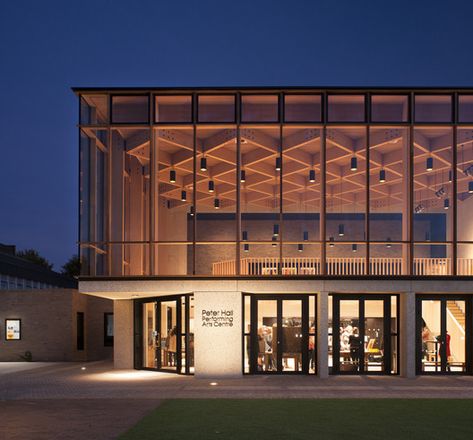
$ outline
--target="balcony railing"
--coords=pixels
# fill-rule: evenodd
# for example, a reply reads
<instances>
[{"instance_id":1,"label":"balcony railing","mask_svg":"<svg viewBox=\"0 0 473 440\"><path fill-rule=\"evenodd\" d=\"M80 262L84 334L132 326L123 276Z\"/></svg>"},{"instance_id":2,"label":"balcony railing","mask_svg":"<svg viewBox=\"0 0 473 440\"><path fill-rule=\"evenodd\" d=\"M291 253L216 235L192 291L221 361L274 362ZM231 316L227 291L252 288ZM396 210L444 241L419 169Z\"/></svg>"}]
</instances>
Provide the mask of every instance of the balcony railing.
<instances>
[{"instance_id":1,"label":"balcony railing","mask_svg":"<svg viewBox=\"0 0 473 440\"><path fill-rule=\"evenodd\" d=\"M262 257L258 258L241 258L240 263L240 275L276 275L280 273L284 275L318 275L322 273L320 259L307 257L286 257L282 259L275 257ZM366 258L333 257L326 259L326 275L363 275L368 273ZM414 258L413 274L421 276L438 275L451 275L451 258ZM404 260L400 258L373 257L369 259L369 271L370 275L388 276L405 274L404 267ZM213 263L212 270L213 275L236 275L236 259ZM457 258L457 275L473 275L473 259Z\"/></svg>"}]
</instances>

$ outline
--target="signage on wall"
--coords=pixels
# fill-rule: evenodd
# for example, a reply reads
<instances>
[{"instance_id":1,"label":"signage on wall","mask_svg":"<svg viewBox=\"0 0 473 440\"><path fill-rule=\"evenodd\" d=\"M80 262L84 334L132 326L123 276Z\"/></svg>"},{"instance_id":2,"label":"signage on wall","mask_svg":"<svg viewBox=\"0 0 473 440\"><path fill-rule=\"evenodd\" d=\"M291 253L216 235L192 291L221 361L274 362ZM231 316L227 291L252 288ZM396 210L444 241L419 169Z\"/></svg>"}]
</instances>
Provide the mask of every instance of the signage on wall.
<instances>
[{"instance_id":1,"label":"signage on wall","mask_svg":"<svg viewBox=\"0 0 473 440\"><path fill-rule=\"evenodd\" d=\"M234 311L225 309L217 310L207 310L203 309L201 316L201 326L204 327L212 328L233 327L234 317Z\"/></svg>"},{"instance_id":2,"label":"signage on wall","mask_svg":"<svg viewBox=\"0 0 473 440\"><path fill-rule=\"evenodd\" d=\"M6 319L5 324L5 334L6 340L20 340L21 338L21 323L20 319Z\"/></svg>"}]
</instances>

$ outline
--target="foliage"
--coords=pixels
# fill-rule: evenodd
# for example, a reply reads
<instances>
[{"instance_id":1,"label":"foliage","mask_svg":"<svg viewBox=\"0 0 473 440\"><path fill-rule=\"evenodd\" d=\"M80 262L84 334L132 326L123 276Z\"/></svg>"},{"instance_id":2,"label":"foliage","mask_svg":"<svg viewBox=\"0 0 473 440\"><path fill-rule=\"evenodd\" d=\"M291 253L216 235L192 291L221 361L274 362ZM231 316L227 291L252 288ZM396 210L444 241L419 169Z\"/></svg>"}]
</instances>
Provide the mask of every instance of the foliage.
<instances>
[{"instance_id":1,"label":"foliage","mask_svg":"<svg viewBox=\"0 0 473 440\"><path fill-rule=\"evenodd\" d=\"M40 255L38 251L34 249L26 249L17 252L16 255L17 256L33 263L41 266L49 270L53 270L53 264L48 261L47 259Z\"/></svg>"},{"instance_id":2,"label":"foliage","mask_svg":"<svg viewBox=\"0 0 473 440\"><path fill-rule=\"evenodd\" d=\"M62 267L61 273L66 276L71 277L76 277L80 275L81 267L81 263L80 259L78 255L74 255L70 257L70 258Z\"/></svg>"}]
</instances>

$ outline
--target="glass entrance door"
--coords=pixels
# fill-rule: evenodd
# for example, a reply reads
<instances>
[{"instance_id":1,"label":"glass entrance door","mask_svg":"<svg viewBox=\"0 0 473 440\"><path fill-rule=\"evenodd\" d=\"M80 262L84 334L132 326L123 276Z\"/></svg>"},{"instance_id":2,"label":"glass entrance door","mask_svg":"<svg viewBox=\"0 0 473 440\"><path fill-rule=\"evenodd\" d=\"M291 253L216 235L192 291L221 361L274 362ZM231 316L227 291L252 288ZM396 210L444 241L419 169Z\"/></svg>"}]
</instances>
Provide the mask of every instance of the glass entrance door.
<instances>
[{"instance_id":1,"label":"glass entrance door","mask_svg":"<svg viewBox=\"0 0 473 440\"><path fill-rule=\"evenodd\" d=\"M392 374L397 372L397 296L377 296L333 295L332 351L331 361L332 373L339 374Z\"/></svg>"},{"instance_id":2,"label":"glass entrance door","mask_svg":"<svg viewBox=\"0 0 473 440\"><path fill-rule=\"evenodd\" d=\"M309 369L315 370L315 346L310 350L310 342L315 345L315 316L311 315L313 321L309 322L309 296L292 296L287 297L252 296L251 303L251 338L250 373L309 373ZM309 353L314 356L309 359Z\"/></svg>"},{"instance_id":3,"label":"glass entrance door","mask_svg":"<svg viewBox=\"0 0 473 440\"><path fill-rule=\"evenodd\" d=\"M470 355L468 348L470 336L469 327L471 320L471 303L464 298L460 297L418 296L417 301L417 374L431 374L464 373L469 371Z\"/></svg>"},{"instance_id":4,"label":"glass entrance door","mask_svg":"<svg viewBox=\"0 0 473 440\"><path fill-rule=\"evenodd\" d=\"M191 374L194 370L194 343L193 332L194 308L192 295L176 295L135 302L135 327L138 331L135 340L135 368L142 368L186 374Z\"/></svg>"}]
</instances>

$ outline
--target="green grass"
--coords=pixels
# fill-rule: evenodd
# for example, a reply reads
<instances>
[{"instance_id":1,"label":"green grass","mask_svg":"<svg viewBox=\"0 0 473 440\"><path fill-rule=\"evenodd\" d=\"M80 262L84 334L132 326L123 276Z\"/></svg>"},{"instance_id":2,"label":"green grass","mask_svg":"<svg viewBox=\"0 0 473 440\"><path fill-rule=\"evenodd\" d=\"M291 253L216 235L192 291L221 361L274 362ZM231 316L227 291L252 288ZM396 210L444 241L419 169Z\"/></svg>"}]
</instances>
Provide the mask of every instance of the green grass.
<instances>
[{"instance_id":1,"label":"green grass","mask_svg":"<svg viewBox=\"0 0 473 440\"><path fill-rule=\"evenodd\" d=\"M190 400L167 400L143 419L120 438L124 440L138 439L181 440L207 439L292 440L303 439L338 440L347 439L380 440L397 439L408 440L415 439L442 440L473 439L473 400L449 399L323 399L316 400L296 399L241 400L213 399Z\"/></svg>"}]
</instances>

